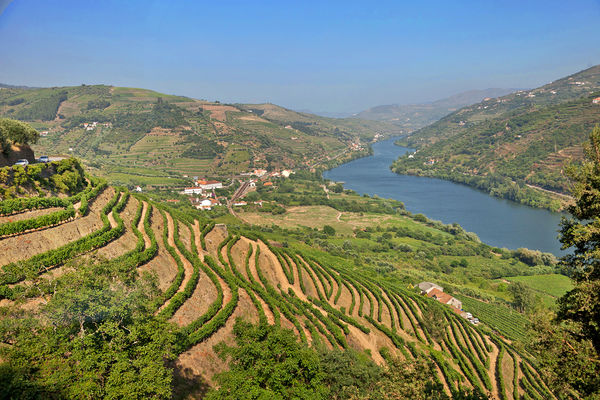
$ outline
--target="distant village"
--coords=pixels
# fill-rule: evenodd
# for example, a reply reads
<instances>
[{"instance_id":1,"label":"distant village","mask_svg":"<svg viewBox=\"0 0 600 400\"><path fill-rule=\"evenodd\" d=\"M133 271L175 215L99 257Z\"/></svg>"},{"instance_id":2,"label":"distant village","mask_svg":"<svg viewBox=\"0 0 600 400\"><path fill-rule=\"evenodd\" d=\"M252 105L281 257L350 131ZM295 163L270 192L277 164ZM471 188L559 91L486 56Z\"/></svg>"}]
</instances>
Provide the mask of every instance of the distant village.
<instances>
[{"instance_id":1,"label":"distant village","mask_svg":"<svg viewBox=\"0 0 600 400\"><path fill-rule=\"evenodd\" d=\"M248 177L249 179L244 182L240 179L242 185L230 199L217 196L215 189L221 189L225 187L221 181L213 180L200 179L196 176L192 176L193 186L186 187L179 193L188 196L192 205L201 210L210 210L214 207L222 205L230 201L232 206L244 206L248 204L246 201L239 200L247 193L253 190L259 181L265 186L273 186L272 178L287 178L295 172L291 170L274 171L270 172L263 169L256 169L252 171L240 174L241 177ZM262 206L262 201L257 201L253 203ZM141 189L138 185L135 190Z\"/></svg>"}]
</instances>

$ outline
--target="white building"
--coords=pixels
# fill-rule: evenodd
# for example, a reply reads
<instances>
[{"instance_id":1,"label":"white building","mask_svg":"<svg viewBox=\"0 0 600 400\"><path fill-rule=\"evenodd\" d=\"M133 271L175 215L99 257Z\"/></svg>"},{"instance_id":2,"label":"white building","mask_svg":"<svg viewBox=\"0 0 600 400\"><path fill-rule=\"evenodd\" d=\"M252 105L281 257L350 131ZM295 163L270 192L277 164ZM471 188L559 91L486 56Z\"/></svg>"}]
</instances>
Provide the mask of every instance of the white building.
<instances>
[{"instance_id":1,"label":"white building","mask_svg":"<svg viewBox=\"0 0 600 400\"><path fill-rule=\"evenodd\" d=\"M203 190L201 187L188 187L184 189L184 194L190 195L197 194L202 194Z\"/></svg>"},{"instance_id":2,"label":"white building","mask_svg":"<svg viewBox=\"0 0 600 400\"><path fill-rule=\"evenodd\" d=\"M197 187L199 187L204 190L211 190L221 188L223 187L222 183L217 181L212 180L206 181L208 180L198 180L196 183Z\"/></svg>"}]
</instances>

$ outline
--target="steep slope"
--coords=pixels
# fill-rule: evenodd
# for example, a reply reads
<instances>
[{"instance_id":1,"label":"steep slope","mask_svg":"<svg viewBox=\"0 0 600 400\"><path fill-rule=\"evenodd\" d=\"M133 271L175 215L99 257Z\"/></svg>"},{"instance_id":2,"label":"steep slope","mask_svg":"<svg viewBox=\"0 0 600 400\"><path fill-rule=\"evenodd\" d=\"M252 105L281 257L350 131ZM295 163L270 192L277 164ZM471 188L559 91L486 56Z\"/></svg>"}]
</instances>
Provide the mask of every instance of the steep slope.
<instances>
[{"instance_id":1,"label":"steep slope","mask_svg":"<svg viewBox=\"0 0 600 400\"><path fill-rule=\"evenodd\" d=\"M515 399L525 395L535 398L554 398L535 369L535 361L524 351L491 330L473 326L449 308L407 287L406 283L378 270L382 264L353 265L351 253L328 254L319 246L312 246L285 232L257 226L216 224L203 213L193 210L177 211L138 195L93 180L87 188L74 196L80 195L79 211L88 201L93 206L82 212L95 220L94 225L79 238L64 235L64 226L41 226L46 235L59 237L61 242L34 249L23 258L18 248L5 248L7 257L0 269L0 294L3 317L12 323L0 335L10 335L13 330L46 310L44 304L70 301L54 297L66 289L87 296L89 288L75 288L77 270L84 269L82 255L101 266L96 272L110 274L110 290L95 288L101 299L119 288L119 279L135 280L149 270L155 273L155 285L160 289L144 304L149 313L144 317L171 323L177 339L171 351L176 359L173 369L187 373L188 381L211 384L214 374L227 368L226 362L217 357L213 346L221 341L231 342L234 321L238 316L262 325L273 324L292 329L302 342L313 345L320 343L330 349L350 348L367 351L378 364L385 364L384 347L393 355L408 360L424 357L433 361L436 379L448 394L459 388L476 388L496 399ZM431 240L445 247L450 241L492 256L490 248L474 241L456 227L443 227L384 206L385 201L354 196L353 201L365 201L397 218L404 230L422 239L424 244ZM93 329L100 321L93 319L86 322L85 317L99 307L101 317L114 322L113 330L119 327L121 315L103 314L105 303L95 299L92 308L82 299L83 314L66 314L61 324L72 324L79 329L77 337L67 336L59 340L87 340L100 343L108 333L96 334ZM17 236L24 242L35 242L38 232L20 231ZM79 354L60 353L61 360L67 364ZM113 351L112 342L97 356L102 360ZM367 243L366 239L352 238L353 243ZM41 318L39 331L50 322ZM275 238L286 239L285 248ZM15 340L10 336L2 336L2 341ZM43 208L42 200L35 199L39 208ZM87 257L92 250L99 258ZM135 352L126 354L135 361ZM335 243L345 236L331 238ZM417 235L426 230L430 235ZM128 368L124 363L115 368ZM74 223L89 217L81 216Z\"/></svg>"},{"instance_id":2,"label":"steep slope","mask_svg":"<svg viewBox=\"0 0 600 400\"><path fill-rule=\"evenodd\" d=\"M352 119L334 119L299 113L272 105L229 105L162 94L148 90L107 86L81 86L75 87L31 89L8 88L0 89L0 115L31 122L43 135L34 150L39 153L76 155L112 181L124 183L171 184L184 182L174 179L184 174L193 175L228 176L256 168L276 169L310 167L328 159L320 159L323 155L351 157L354 152L360 152L353 143L367 144L378 134L383 135L397 133L398 129L390 124Z\"/></svg>"},{"instance_id":3,"label":"steep slope","mask_svg":"<svg viewBox=\"0 0 600 400\"><path fill-rule=\"evenodd\" d=\"M559 104L565 102L572 101L592 94L600 90L600 64L569 76L557 80L535 89L529 90L521 90L505 96L490 99L463 108L446 116L439 121L413 133L407 138L407 143L411 146L420 146L454 136L460 133L468 131L474 126L480 123L496 117L505 116L512 112L519 115L527 113L540 107Z\"/></svg>"},{"instance_id":4,"label":"steep slope","mask_svg":"<svg viewBox=\"0 0 600 400\"><path fill-rule=\"evenodd\" d=\"M418 148L417 153L404 155L391 167L395 172L443 178L475 186L492 194L534 206L557 209L567 201L568 183L563 173L565 162L580 160L583 154L582 147L592 129L600 120L600 105L596 99L600 94L600 65L527 92L521 92L464 108L417 132L405 139L403 143Z\"/></svg>"},{"instance_id":5,"label":"steep slope","mask_svg":"<svg viewBox=\"0 0 600 400\"><path fill-rule=\"evenodd\" d=\"M454 95L444 99L434 101L429 103L401 105L380 105L361 112L354 115L354 117L369 120L384 121L392 123L402 128L405 133L409 133L413 131L424 127L465 106L480 102L486 98L491 98L503 96L518 90L519 89L509 89L491 88L489 89L468 91Z\"/></svg>"}]
</instances>

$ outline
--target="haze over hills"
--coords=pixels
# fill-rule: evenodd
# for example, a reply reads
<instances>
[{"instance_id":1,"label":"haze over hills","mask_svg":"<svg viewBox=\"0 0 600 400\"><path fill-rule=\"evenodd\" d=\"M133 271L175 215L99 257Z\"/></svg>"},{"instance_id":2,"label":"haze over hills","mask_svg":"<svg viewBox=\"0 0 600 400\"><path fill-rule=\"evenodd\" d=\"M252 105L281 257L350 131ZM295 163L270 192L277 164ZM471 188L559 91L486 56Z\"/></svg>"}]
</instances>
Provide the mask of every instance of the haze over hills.
<instances>
[{"instance_id":1,"label":"haze over hills","mask_svg":"<svg viewBox=\"0 0 600 400\"><path fill-rule=\"evenodd\" d=\"M0 115L29 122L44 134L34 149L39 153L76 155L113 181L127 184L170 183L172 179L185 174L196 175L225 176L258 168L270 169L312 167L353 157L377 136L398 134L399 129L390 123L354 119L335 119L300 113L271 104L250 105L238 104L224 104L178 96L166 95L149 90L98 85L83 86L31 89L11 87L0 89Z\"/></svg>"},{"instance_id":2,"label":"haze over hills","mask_svg":"<svg viewBox=\"0 0 600 400\"><path fill-rule=\"evenodd\" d=\"M595 66L538 88L484 101L474 105L465 107L412 134L405 140L405 144L419 149L416 154L402 158L393 166L396 172L441 177L473 185L497 195L533 205L554 208L548 201L536 199L527 185L538 186L548 190L567 193L568 183L563 174L564 163L570 160L580 160L583 154L582 145L587 139L592 129L600 120L600 105L596 99L600 96L600 66Z\"/></svg>"},{"instance_id":3,"label":"haze over hills","mask_svg":"<svg viewBox=\"0 0 600 400\"><path fill-rule=\"evenodd\" d=\"M484 99L498 97L517 91L518 89L489 88L489 89L467 91L442 99L427 103L417 104L398 105L398 104L376 106L352 115L355 117L364 119L389 122L401 127L406 132L410 132L428 125L436 121L450 113L464 106L480 102Z\"/></svg>"}]
</instances>

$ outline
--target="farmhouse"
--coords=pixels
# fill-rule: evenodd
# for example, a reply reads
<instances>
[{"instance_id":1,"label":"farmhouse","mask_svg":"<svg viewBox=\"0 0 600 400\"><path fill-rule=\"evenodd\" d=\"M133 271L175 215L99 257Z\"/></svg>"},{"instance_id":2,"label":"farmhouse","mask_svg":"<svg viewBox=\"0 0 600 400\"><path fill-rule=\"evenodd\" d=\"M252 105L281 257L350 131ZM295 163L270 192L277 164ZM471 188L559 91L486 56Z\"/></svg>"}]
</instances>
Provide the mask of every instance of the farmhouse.
<instances>
[{"instance_id":1,"label":"farmhouse","mask_svg":"<svg viewBox=\"0 0 600 400\"><path fill-rule=\"evenodd\" d=\"M600 97L596 97L598 98L594 98L592 101L593 104L600 104Z\"/></svg>"},{"instance_id":2,"label":"farmhouse","mask_svg":"<svg viewBox=\"0 0 600 400\"><path fill-rule=\"evenodd\" d=\"M210 210L215 206L220 205L219 201L216 199L210 198L212 199L205 199L201 200L199 204L195 206L198 209L206 210Z\"/></svg>"},{"instance_id":3,"label":"farmhouse","mask_svg":"<svg viewBox=\"0 0 600 400\"><path fill-rule=\"evenodd\" d=\"M434 288L428 292L427 296L436 300L444 304L450 305L450 306L454 307L459 310L462 309L462 302L448 294L436 288Z\"/></svg>"}]
</instances>

